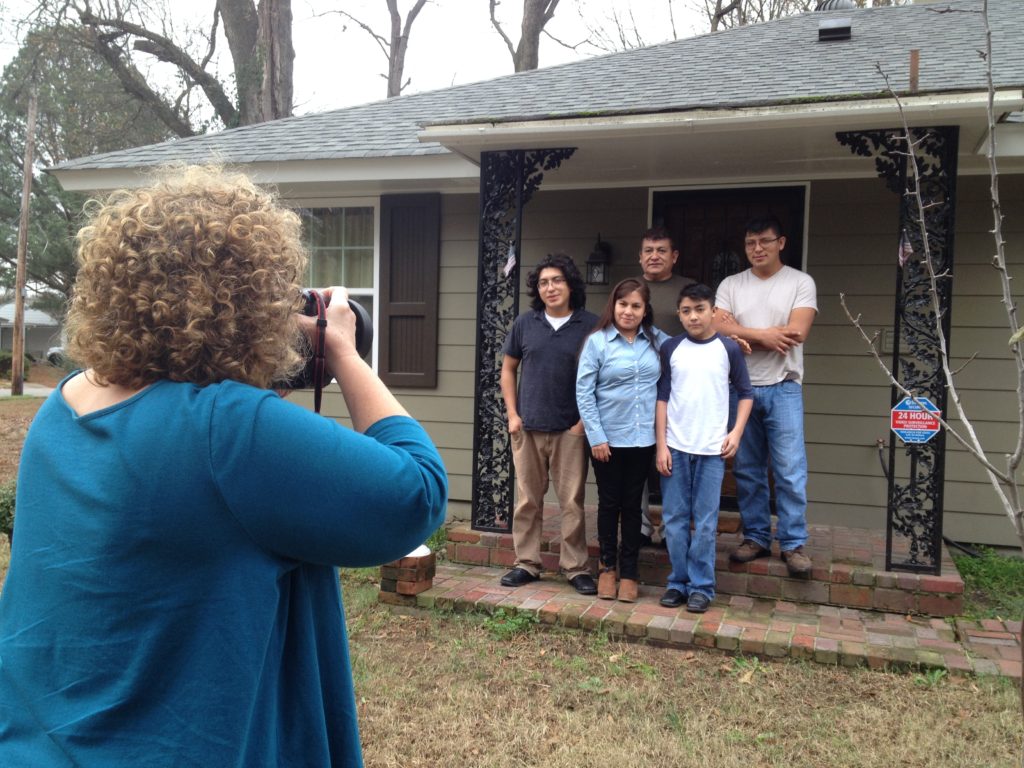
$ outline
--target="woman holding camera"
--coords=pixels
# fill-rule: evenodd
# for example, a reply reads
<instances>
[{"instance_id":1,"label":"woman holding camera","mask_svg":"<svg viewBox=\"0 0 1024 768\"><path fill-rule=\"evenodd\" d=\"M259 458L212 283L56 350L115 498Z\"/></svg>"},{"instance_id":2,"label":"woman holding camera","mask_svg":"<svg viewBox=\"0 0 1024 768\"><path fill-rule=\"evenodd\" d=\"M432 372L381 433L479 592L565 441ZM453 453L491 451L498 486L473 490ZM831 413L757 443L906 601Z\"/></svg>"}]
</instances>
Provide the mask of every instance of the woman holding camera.
<instances>
[{"instance_id":1,"label":"woman holding camera","mask_svg":"<svg viewBox=\"0 0 1024 768\"><path fill-rule=\"evenodd\" d=\"M649 288L642 280L630 278L615 285L594 331L585 342L578 364L576 390L577 403L591 449L592 461L598 489L599 597L633 603L638 597L638 555L640 546L642 497L655 449L654 415L657 383L660 373L658 346L667 336L654 327Z\"/></svg>"},{"instance_id":2,"label":"woman holding camera","mask_svg":"<svg viewBox=\"0 0 1024 768\"><path fill-rule=\"evenodd\" d=\"M326 358L352 415L353 431L285 401L269 388L304 366L295 341L315 333L315 319L296 314L305 262L298 218L245 178L206 168L188 168L169 174L149 187L114 193L78 235L80 266L66 324L71 357L85 368L68 376L38 412L22 451L10 570L0 603L0 765L353 766L362 763L337 566L365 566L392 560L414 549L443 521L447 492L445 468L426 433L403 409L354 349L354 319L343 288L327 292Z\"/></svg>"}]
</instances>

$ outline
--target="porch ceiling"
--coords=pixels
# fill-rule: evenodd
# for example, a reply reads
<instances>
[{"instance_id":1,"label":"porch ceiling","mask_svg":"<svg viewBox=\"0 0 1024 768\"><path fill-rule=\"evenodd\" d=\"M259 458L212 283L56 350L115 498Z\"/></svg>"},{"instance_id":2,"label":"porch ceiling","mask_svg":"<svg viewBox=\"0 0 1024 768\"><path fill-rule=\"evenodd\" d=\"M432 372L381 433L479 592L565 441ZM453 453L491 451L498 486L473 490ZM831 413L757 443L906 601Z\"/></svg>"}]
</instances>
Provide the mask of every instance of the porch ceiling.
<instances>
[{"instance_id":1,"label":"porch ceiling","mask_svg":"<svg viewBox=\"0 0 1024 768\"><path fill-rule=\"evenodd\" d=\"M846 103L787 105L737 110L695 111L661 114L589 117L575 119L522 122L485 122L426 126L419 135L422 141L434 141L477 164L482 152L509 149L577 147L574 157L546 176L544 187L570 187L693 184L869 177L876 174L871 159L855 156L835 139L836 132L897 127L901 120L891 100L866 100ZM911 126L952 125L960 126L960 174L987 173L986 146L988 136L984 93L904 98L904 111ZM1024 173L1024 155L1016 146L1024 137L1024 124L1002 124L997 140L1001 172ZM997 93L995 104L997 115L1024 108L1024 95L1019 89Z\"/></svg>"}]
</instances>

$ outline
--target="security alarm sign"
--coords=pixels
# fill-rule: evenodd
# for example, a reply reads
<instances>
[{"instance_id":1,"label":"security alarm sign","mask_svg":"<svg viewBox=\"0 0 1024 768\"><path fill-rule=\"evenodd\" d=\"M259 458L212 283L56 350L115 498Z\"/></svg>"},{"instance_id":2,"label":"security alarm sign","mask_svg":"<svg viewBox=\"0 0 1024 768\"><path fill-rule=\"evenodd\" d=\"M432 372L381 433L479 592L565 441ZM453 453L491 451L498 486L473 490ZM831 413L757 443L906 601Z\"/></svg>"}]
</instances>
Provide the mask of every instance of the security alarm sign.
<instances>
[{"instance_id":1,"label":"security alarm sign","mask_svg":"<svg viewBox=\"0 0 1024 768\"><path fill-rule=\"evenodd\" d=\"M910 397L906 397L891 409L891 430L905 443L925 443L931 440L942 428L938 418L942 412L927 398L919 397L916 401Z\"/></svg>"}]
</instances>

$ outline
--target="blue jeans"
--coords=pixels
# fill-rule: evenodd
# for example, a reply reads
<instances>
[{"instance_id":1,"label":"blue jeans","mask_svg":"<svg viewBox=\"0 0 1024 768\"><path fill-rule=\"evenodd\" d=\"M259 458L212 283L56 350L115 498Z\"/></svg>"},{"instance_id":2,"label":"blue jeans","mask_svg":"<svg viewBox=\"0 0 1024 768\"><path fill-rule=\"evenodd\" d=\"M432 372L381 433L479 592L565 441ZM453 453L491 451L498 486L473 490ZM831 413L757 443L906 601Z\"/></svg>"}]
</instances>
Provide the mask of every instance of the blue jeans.
<instances>
[{"instance_id":1,"label":"blue jeans","mask_svg":"<svg viewBox=\"0 0 1024 768\"><path fill-rule=\"evenodd\" d=\"M725 463L720 456L695 455L671 449L672 471L670 477L662 477L663 519L666 540L672 568L667 585L667 589L676 589L688 596L696 591L713 600L715 593L715 569L717 521ZM695 527L691 533L691 519Z\"/></svg>"},{"instance_id":2,"label":"blue jeans","mask_svg":"<svg viewBox=\"0 0 1024 768\"><path fill-rule=\"evenodd\" d=\"M773 474L777 517L776 535L781 551L788 551L805 544L807 540L806 511L807 466L801 385L793 381L785 381L774 385L753 387L754 398L753 407L734 461L733 472L736 480L738 500L745 538L769 548L772 540L768 474L769 456Z\"/></svg>"}]
</instances>

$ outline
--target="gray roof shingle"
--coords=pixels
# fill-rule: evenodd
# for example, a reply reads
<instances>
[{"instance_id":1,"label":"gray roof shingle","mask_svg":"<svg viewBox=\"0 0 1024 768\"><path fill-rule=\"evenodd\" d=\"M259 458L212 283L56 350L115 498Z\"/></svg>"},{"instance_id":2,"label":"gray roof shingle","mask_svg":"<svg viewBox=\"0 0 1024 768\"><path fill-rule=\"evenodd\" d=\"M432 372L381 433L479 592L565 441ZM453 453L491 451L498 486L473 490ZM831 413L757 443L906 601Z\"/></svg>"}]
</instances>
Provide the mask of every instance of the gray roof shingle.
<instances>
[{"instance_id":1,"label":"gray roof shingle","mask_svg":"<svg viewBox=\"0 0 1024 768\"><path fill-rule=\"evenodd\" d=\"M902 93L908 89L909 50L920 49L920 94L985 90L985 71L979 51L985 43L980 0L953 0L939 3L805 14L475 83L315 114L301 116L68 161L56 167L63 170L147 167L171 161L244 163L428 155L448 152L438 144L417 141L420 126L464 122L489 122L746 107L815 101L845 101L879 96L886 86L877 68L888 74L893 88ZM993 33L995 86L1024 86L1024 46L1020 46L1020 31L1024 26L1024 0L990 0L990 21ZM852 40L818 43L818 25L824 18L850 17Z\"/></svg>"}]
</instances>

